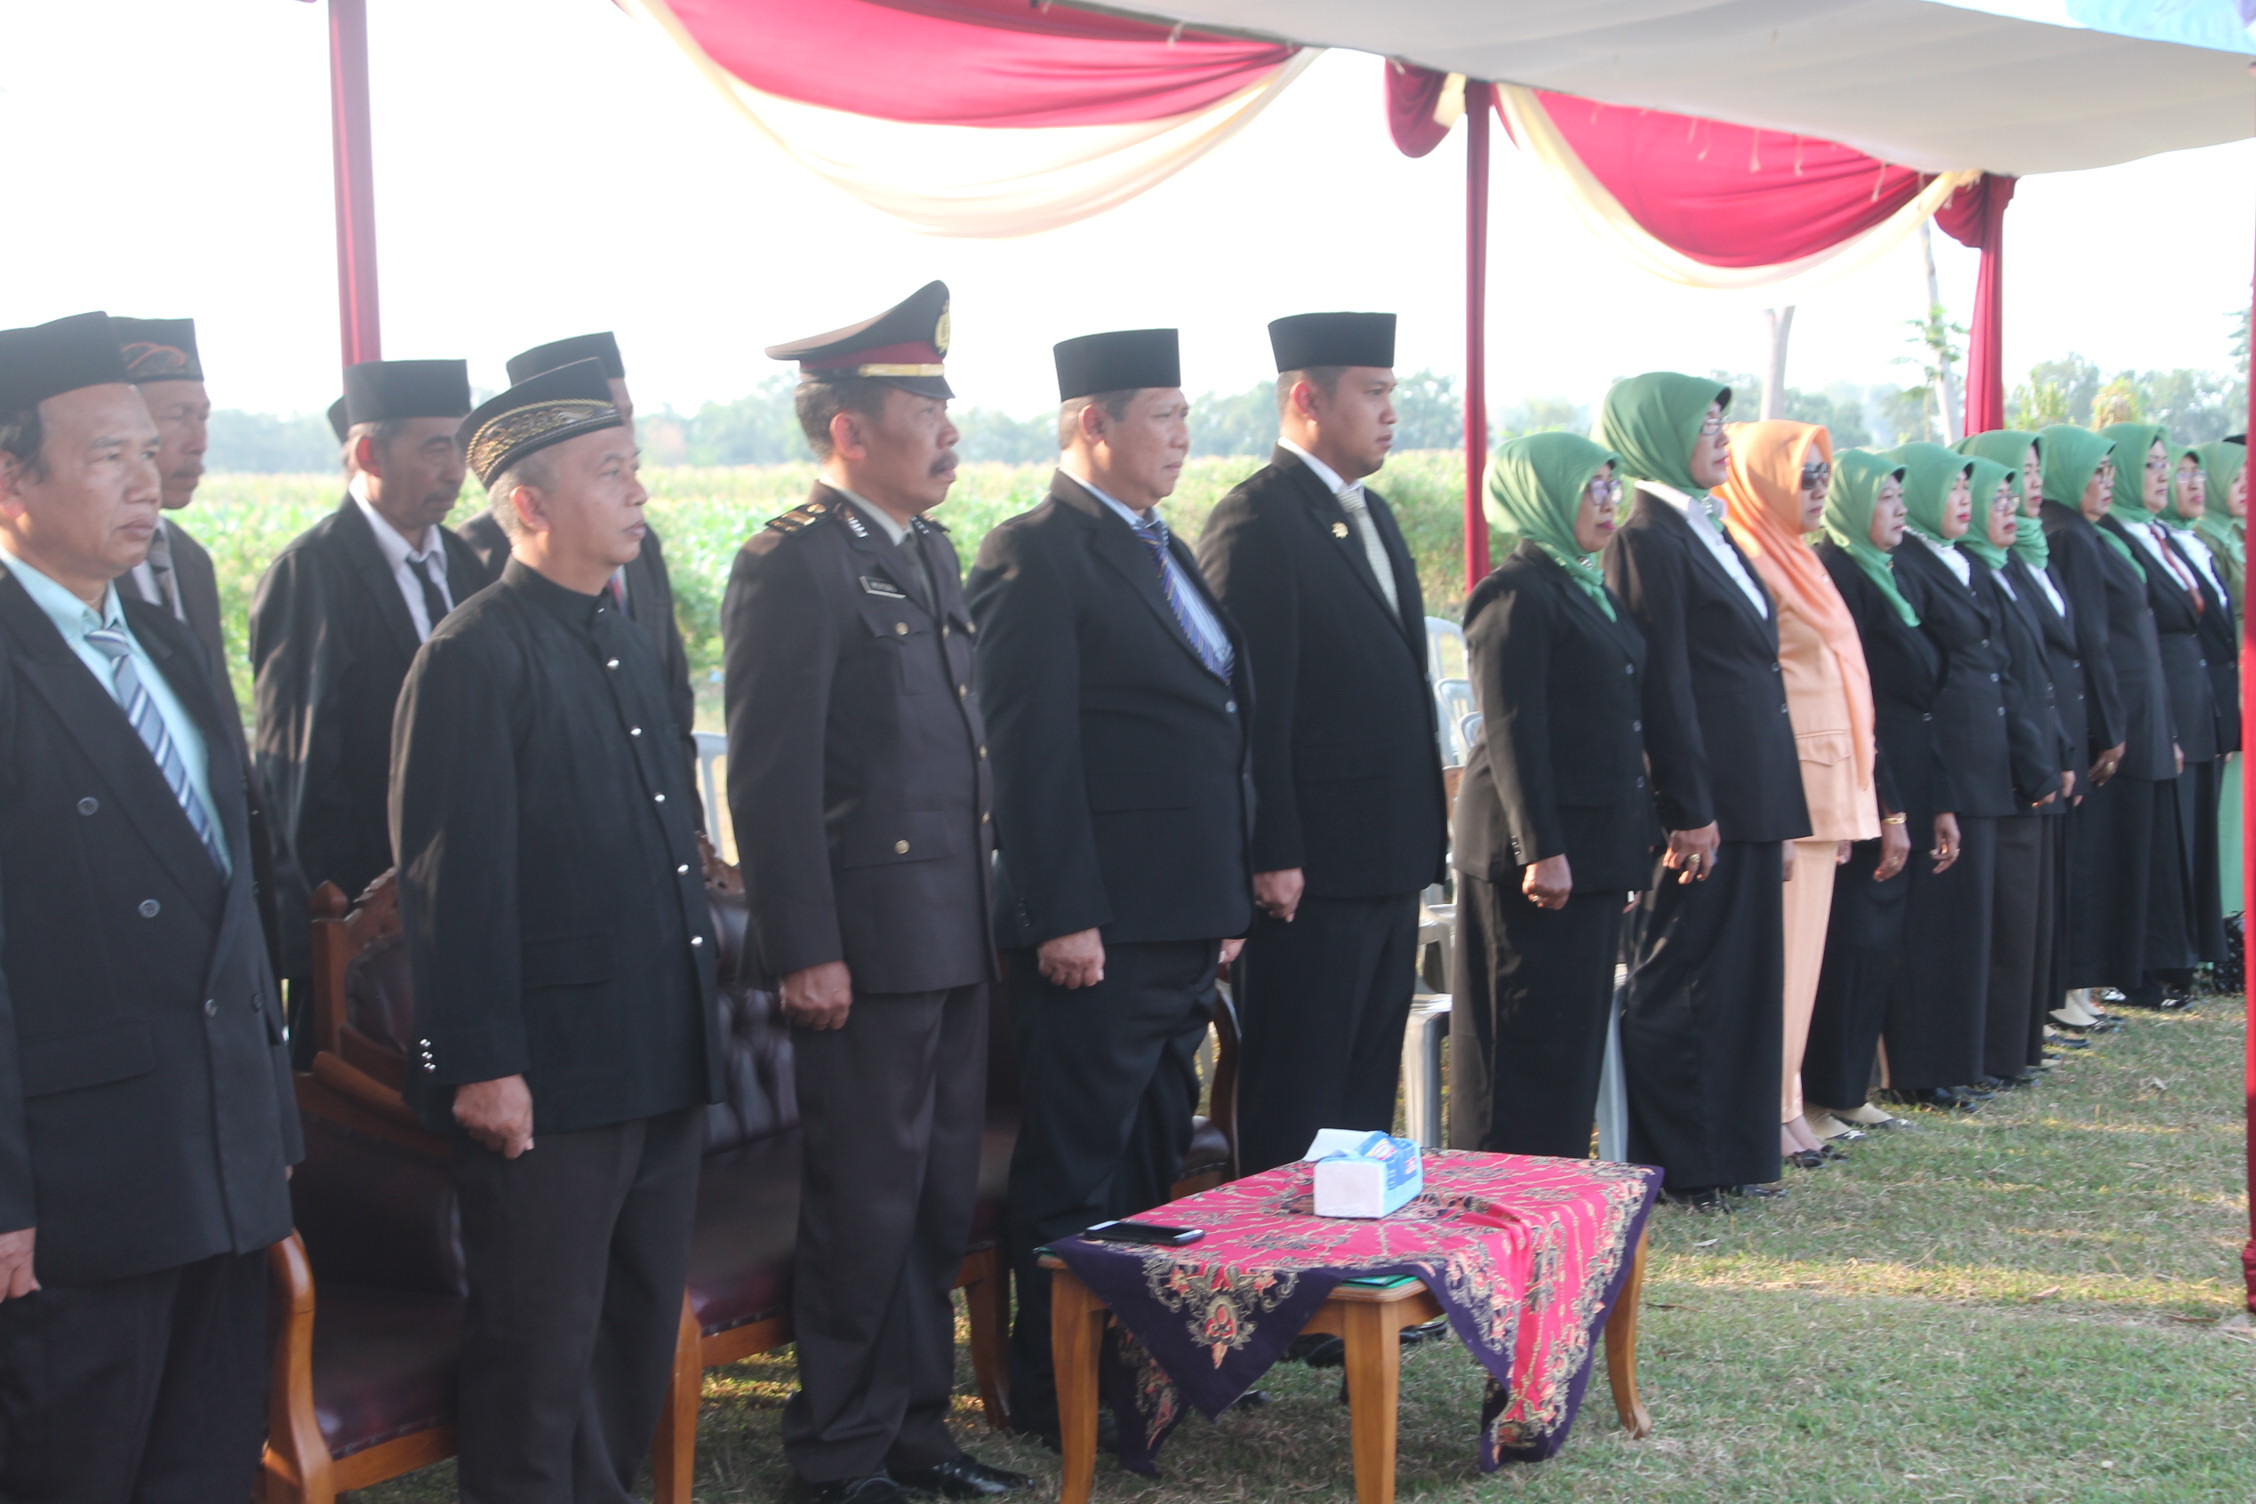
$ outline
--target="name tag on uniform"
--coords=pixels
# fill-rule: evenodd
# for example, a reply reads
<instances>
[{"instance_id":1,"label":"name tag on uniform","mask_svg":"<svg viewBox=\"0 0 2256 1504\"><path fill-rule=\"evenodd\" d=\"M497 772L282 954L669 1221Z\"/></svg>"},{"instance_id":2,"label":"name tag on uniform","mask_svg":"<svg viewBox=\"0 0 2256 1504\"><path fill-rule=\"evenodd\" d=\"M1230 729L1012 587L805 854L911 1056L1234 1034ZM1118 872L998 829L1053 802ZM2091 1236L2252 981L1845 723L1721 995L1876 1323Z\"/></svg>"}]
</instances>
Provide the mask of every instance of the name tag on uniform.
<instances>
[{"instance_id":1,"label":"name tag on uniform","mask_svg":"<svg viewBox=\"0 0 2256 1504\"><path fill-rule=\"evenodd\" d=\"M905 592L888 581L863 575L858 581L866 593L890 599L903 600L907 598Z\"/></svg>"}]
</instances>

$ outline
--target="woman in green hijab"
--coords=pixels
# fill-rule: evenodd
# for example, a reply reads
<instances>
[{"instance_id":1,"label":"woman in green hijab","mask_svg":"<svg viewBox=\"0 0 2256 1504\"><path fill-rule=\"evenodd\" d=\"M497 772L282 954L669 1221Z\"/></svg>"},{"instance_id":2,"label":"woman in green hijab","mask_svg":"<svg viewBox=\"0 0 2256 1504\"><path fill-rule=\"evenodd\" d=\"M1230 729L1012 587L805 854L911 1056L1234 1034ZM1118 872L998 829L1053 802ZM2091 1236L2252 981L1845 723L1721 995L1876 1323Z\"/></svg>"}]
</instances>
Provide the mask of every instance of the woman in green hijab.
<instances>
[{"instance_id":1,"label":"woman in green hijab","mask_svg":"<svg viewBox=\"0 0 2256 1504\"><path fill-rule=\"evenodd\" d=\"M2068 604L2086 684L2087 754L2091 760L2069 823L2068 941L2063 982L2073 993L2056 1020L2072 1028L2096 1017L2089 988L2135 988L2147 974L2147 917L2153 890L2149 870L2161 781L2176 779L2176 753L2154 617L2133 543L2114 518L2117 439L2066 424L2042 431L2046 459L2043 516L2051 552L2051 572ZM2131 465L2142 474L2146 452L2134 448ZM2168 795L2171 820L2176 819L2174 787Z\"/></svg>"},{"instance_id":2,"label":"woman in green hijab","mask_svg":"<svg viewBox=\"0 0 2256 1504\"><path fill-rule=\"evenodd\" d=\"M2157 518L2167 527L2166 542L2195 577L2201 602L2198 637L2212 695L2218 756L2213 766L2215 820L2205 817L2210 792L2200 788L2193 847L2197 914L2204 922L2213 903L2201 889L2211 874L2212 862L2207 847L2213 836L2215 844L2216 911L2223 916L2241 911L2239 757L2241 746L2241 714L2238 603L2221 567L2222 559L2200 530L2208 520L2206 445L2176 445L2170 503ZM2214 941L2224 943L2221 924ZM2202 938L2197 924L2197 949Z\"/></svg>"},{"instance_id":3,"label":"woman in green hijab","mask_svg":"<svg viewBox=\"0 0 2256 1504\"><path fill-rule=\"evenodd\" d=\"M1668 846L1639 920L1621 1029L1624 1075L1631 1101L1628 1158L1664 1168L1666 1194L1685 1205L1716 1207L1729 1187L1769 1184L1780 1176L1779 1126L1774 1110L1782 1071L1783 887L1791 845L1811 831L1778 652L1777 607L1724 528L1724 506L1709 492L1729 474L1724 419L1731 392L1714 379L1660 371L1617 382L1601 405L1595 438L1616 455L1635 502L1605 556L1606 578L1650 648L1641 715L1653 795Z\"/></svg>"},{"instance_id":4,"label":"woman in green hijab","mask_svg":"<svg viewBox=\"0 0 2256 1504\"><path fill-rule=\"evenodd\" d=\"M2237 634L2245 607L2245 529L2248 478L2246 445L2217 441L2198 447L2204 475L2202 514L2193 521L2193 530L2209 554L2212 576L2224 593L2232 618L2230 630ZM2210 658L2213 682L2219 696L2221 732L2229 725L2234 734L2221 777L2219 823L2221 907L2228 916L2244 912L2242 797L2238 732L2240 707L2237 648L2220 657L2212 650Z\"/></svg>"},{"instance_id":5,"label":"woman in green hijab","mask_svg":"<svg viewBox=\"0 0 2256 1504\"><path fill-rule=\"evenodd\" d=\"M2160 802L2151 850L2154 867L2148 913L2144 978L2123 990L2132 1005L2154 1008L2184 1000L2194 966L2223 959L2224 943L2215 830L2219 794L2217 705L2203 646L2206 599L2198 572L2170 528L2174 463L2166 431L2158 425L2123 423L2102 428L2101 436L2114 439L2121 477L2100 527L2125 541L2144 576L2165 686L2164 706L2174 737L2173 767L2155 781Z\"/></svg>"},{"instance_id":6,"label":"woman in green hijab","mask_svg":"<svg viewBox=\"0 0 2256 1504\"><path fill-rule=\"evenodd\" d=\"M1580 1157L1587 1153L1604 1053L1625 894L1647 886L1657 836L1638 723L1645 641L1605 584L1595 558L1613 533L1619 489L1613 453L1578 435L1545 432L1501 445L1486 476L1487 508L1492 529L1519 542L1467 600L1464 621L1472 681L1485 719L1468 759L1453 816L1459 990L1451 1035L1450 1142L1460 1149Z\"/></svg>"},{"instance_id":7,"label":"woman in green hijab","mask_svg":"<svg viewBox=\"0 0 2256 1504\"><path fill-rule=\"evenodd\" d=\"M1837 453L1817 552L1856 624L1872 687L1879 761L1875 770L1883 821L1880 840L1857 843L1836 879L1818 988L1802 1070L1806 1111L1813 1131L1828 1139L1861 1129L1905 1126L1903 1120L1866 1101L1899 953L1910 883L1905 861L1934 862L1926 852L1960 845L1955 822L1947 813L1938 832L1932 773L1936 763L1932 715L1943 663L1895 581L1890 558L1904 539L1903 468L1866 450Z\"/></svg>"}]
</instances>

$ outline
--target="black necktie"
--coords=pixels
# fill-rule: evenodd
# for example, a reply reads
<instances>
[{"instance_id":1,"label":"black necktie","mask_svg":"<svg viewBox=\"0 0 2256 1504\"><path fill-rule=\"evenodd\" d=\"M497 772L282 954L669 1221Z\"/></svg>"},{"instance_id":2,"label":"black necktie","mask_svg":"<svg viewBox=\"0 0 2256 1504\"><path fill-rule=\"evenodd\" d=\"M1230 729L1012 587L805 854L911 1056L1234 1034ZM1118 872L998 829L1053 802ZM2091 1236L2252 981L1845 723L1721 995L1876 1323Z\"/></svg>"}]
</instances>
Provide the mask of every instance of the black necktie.
<instances>
[{"instance_id":1,"label":"black necktie","mask_svg":"<svg viewBox=\"0 0 2256 1504\"><path fill-rule=\"evenodd\" d=\"M910 587L915 593L920 604L930 613L935 609L931 576L922 551L919 535L913 528L902 537L897 550L904 556L905 570Z\"/></svg>"},{"instance_id":2,"label":"black necktie","mask_svg":"<svg viewBox=\"0 0 2256 1504\"><path fill-rule=\"evenodd\" d=\"M447 601L431 577L427 560L409 557L405 562L420 584L427 617L427 629L435 629L448 611Z\"/></svg>"}]
</instances>

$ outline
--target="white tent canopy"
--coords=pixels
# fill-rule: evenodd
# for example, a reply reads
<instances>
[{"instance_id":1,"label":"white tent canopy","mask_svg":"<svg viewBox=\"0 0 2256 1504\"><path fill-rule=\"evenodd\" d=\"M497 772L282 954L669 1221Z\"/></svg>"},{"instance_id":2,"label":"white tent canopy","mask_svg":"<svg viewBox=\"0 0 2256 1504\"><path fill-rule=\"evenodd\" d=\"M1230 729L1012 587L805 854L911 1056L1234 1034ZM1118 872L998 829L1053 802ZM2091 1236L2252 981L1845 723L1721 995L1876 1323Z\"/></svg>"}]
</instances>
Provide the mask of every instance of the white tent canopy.
<instances>
[{"instance_id":1,"label":"white tent canopy","mask_svg":"<svg viewBox=\"0 0 2256 1504\"><path fill-rule=\"evenodd\" d=\"M2075 12L2122 11L2108 23L2143 30L2143 38L2029 18L2071 9L2063 0L2029 0L1984 11L1917 0L1280 0L1132 0L1106 9L1379 54L1446 72L1836 141L1885 161L1932 172L1973 169L2017 175L2098 167L2172 150L2216 144L2256 134L2256 80L2251 80L2249 34L2237 24L2234 0L2186 0L2143 7L2072 0Z\"/></svg>"}]
</instances>

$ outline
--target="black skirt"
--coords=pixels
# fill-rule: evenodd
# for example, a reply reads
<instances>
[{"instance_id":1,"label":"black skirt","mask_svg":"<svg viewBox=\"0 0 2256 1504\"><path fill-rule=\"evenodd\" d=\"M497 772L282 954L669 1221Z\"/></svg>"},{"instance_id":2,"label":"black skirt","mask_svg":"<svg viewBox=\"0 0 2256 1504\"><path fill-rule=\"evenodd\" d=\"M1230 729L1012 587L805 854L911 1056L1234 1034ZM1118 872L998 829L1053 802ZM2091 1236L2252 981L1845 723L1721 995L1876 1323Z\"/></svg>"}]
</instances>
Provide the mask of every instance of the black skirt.
<instances>
[{"instance_id":1,"label":"black skirt","mask_svg":"<svg viewBox=\"0 0 2256 1504\"><path fill-rule=\"evenodd\" d=\"M2191 827L2198 801L2198 768L2211 765L2190 765L2180 777L2154 781L2155 808L2148 854L2150 869L2142 975L2169 973L2175 976L2190 971L2199 961L2195 940L2195 890L2191 852L2193 837Z\"/></svg>"},{"instance_id":2,"label":"black skirt","mask_svg":"<svg viewBox=\"0 0 2256 1504\"><path fill-rule=\"evenodd\" d=\"M1987 1075L2003 1078L2019 1075L2026 1069L2031 1015L2037 1004L2038 976L2049 969L2048 958L2040 959L2040 947L2049 941L2051 926L2045 910L2051 885L2046 865L2048 850L2044 830L2057 822L2049 817L2032 814L2002 818L1996 822L1996 857L1993 883L1991 949L1985 1012L1983 1067Z\"/></svg>"},{"instance_id":3,"label":"black skirt","mask_svg":"<svg viewBox=\"0 0 2256 1504\"><path fill-rule=\"evenodd\" d=\"M1882 883L1873 881L1881 856L1881 840L1856 842L1849 861L1836 872L1825 950L1801 1074L1805 1102L1847 1110L1866 1103L1890 991L1898 964L1910 879L1907 870Z\"/></svg>"},{"instance_id":4,"label":"black skirt","mask_svg":"<svg viewBox=\"0 0 2256 1504\"><path fill-rule=\"evenodd\" d=\"M1939 875L1924 851L1914 849L1904 935L1904 960L1892 983L1884 1030L1889 1085L1902 1090L1970 1084L1981 1076L1991 944L1998 817L1960 815L1961 851L1957 861Z\"/></svg>"},{"instance_id":5,"label":"black skirt","mask_svg":"<svg viewBox=\"0 0 2256 1504\"><path fill-rule=\"evenodd\" d=\"M2158 796L2154 781L2119 774L2093 789L2070 813L2067 838L2068 888L2066 909L2069 919L2063 983L2067 989L2112 985L2127 990L2138 986L2146 971L2146 918L2154 866L2149 858Z\"/></svg>"}]
</instances>

